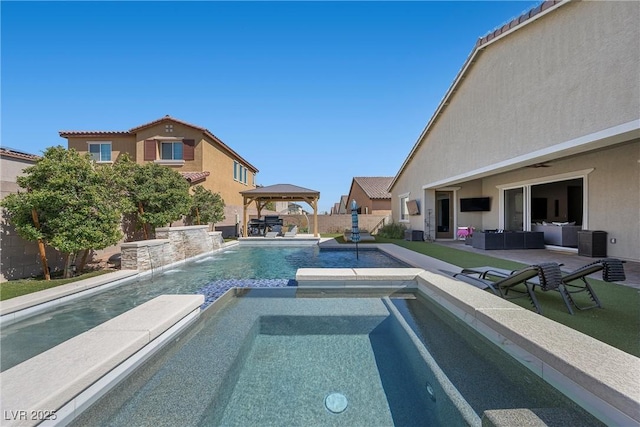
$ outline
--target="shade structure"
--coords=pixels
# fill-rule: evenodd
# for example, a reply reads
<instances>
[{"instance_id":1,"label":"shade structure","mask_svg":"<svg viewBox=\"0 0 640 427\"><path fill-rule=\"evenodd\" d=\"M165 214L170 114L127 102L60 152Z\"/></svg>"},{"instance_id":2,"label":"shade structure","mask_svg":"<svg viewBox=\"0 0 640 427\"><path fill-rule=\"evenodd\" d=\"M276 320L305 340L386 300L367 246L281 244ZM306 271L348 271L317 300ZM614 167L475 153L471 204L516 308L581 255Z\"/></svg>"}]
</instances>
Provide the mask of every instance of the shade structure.
<instances>
[{"instance_id":1,"label":"shade structure","mask_svg":"<svg viewBox=\"0 0 640 427\"><path fill-rule=\"evenodd\" d=\"M240 192L243 197L243 236L247 238L247 207L255 201L259 217L265 205L270 202L281 201L288 201L293 202L300 201L308 203L313 209L313 233L315 237L319 237L317 216L318 212L318 201L321 194L317 191L289 184L274 184L276 185L266 186Z\"/></svg>"},{"instance_id":2,"label":"shade structure","mask_svg":"<svg viewBox=\"0 0 640 427\"><path fill-rule=\"evenodd\" d=\"M352 220L351 241L356 243L356 257L359 258L358 249L358 243L360 240L360 235L359 231L358 218L357 205L355 200L353 200L351 210L352 216Z\"/></svg>"}]
</instances>

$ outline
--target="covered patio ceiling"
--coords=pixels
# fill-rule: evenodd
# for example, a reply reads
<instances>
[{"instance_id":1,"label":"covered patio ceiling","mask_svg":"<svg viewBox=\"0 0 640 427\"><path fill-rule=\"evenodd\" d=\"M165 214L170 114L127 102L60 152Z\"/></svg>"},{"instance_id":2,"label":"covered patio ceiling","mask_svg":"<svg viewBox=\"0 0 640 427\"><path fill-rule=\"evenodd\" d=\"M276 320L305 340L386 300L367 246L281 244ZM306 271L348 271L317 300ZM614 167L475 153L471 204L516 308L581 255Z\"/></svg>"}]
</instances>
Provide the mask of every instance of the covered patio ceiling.
<instances>
[{"instance_id":1,"label":"covered patio ceiling","mask_svg":"<svg viewBox=\"0 0 640 427\"><path fill-rule=\"evenodd\" d=\"M259 218L261 215L261 211L267 203L279 201L296 202L307 202L313 209L313 231L314 237L318 237L318 223L317 219L318 209L318 201L321 194L317 191L289 184L277 184L269 186L261 187L240 192L243 197L243 237L247 237L247 225L248 221L247 214L247 207L255 201Z\"/></svg>"}]
</instances>

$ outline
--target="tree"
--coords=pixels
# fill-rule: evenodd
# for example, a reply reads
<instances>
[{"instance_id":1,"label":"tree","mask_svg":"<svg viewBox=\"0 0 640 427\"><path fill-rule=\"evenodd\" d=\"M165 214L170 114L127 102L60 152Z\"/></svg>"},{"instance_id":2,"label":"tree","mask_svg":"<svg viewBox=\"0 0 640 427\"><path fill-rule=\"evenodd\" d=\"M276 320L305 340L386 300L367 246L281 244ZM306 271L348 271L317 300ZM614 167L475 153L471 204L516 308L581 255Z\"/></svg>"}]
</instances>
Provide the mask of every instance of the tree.
<instances>
[{"instance_id":1,"label":"tree","mask_svg":"<svg viewBox=\"0 0 640 427\"><path fill-rule=\"evenodd\" d=\"M191 207L190 216L195 219L196 224L206 224L219 222L225 218L224 213L224 201L219 193L215 193L199 185L194 187L193 193L191 196Z\"/></svg>"},{"instance_id":2,"label":"tree","mask_svg":"<svg viewBox=\"0 0 640 427\"><path fill-rule=\"evenodd\" d=\"M69 276L69 268L72 259L81 250L87 251L96 249L102 249L118 242L121 237L120 226L121 204L111 184L110 173L93 162L88 154L80 155L75 149L67 150L60 146L48 148L41 159L31 166L24 169L25 175L17 178L18 185L28 191L8 196L2 203L7 211L9 220L24 239L37 240L41 246L49 245L66 254L65 277ZM45 277L47 277L46 258L41 247Z\"/></svg>"},{"instance_id":3,"label":"tree","mask_svg":"<svg viewBox=\"0 0 640 427\"><path fill-rule=\"evenodd\" d=\"M145 233L145 238L150 238L145 225L150 225L154 231L157 227L164 226L180 219L189 213L191 206L191 202L189 194L189 183L177 172L167 167L152 163L148 163L142 166L136 166L131 168L133 176L131 180L125 180L129 186L128 195L132 204L137 210L137 219Z\"/></svg>"}]
</instances>

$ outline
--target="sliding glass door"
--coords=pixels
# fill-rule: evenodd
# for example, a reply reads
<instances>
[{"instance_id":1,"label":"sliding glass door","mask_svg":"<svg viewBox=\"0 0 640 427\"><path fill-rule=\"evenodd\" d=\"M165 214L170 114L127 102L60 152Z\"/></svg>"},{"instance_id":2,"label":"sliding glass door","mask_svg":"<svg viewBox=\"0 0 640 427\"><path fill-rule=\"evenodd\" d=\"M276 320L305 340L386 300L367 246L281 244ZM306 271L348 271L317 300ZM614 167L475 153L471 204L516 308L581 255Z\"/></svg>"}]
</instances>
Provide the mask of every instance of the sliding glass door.
<instances>
[{"instance_id":1,"label":"sliding glass door","mask_svg":"<svg viewBox=\"0 0 640 427\"><path fill-rule=\"evenodd\" d=\"M525 206L524 187L517 188L509 189L504 191L504 229L511 231L523 231Z\"/></svg>"},{"instance_id":2,"label":"sliding glass door","mask_svg":"<svg viewBox=\"0 0 640 427\"><path fill-rule=\"evenodd\" d=\"M533 180L517 185L511 185L500 188L502 216L499 227L509 231L531 231L531 224L555 223L569 223L586 226L587 219L586 200L586 178L577 176L558 175L556 179Z\"/></svg>"}]
</instances>

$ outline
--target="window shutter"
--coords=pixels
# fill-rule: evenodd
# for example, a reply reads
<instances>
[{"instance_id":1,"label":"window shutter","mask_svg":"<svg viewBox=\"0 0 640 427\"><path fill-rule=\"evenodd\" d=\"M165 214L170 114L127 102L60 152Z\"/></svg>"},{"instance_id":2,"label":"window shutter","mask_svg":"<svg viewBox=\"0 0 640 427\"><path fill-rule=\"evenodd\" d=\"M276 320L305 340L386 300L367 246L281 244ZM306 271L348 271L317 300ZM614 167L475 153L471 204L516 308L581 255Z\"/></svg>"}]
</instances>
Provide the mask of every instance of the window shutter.
<instances>
[{"instance_id":1,"label":"window shutter","mask_svg":"<svg viewBox=\"0 0 640 427\"><path fill-rule=\"evenodd\" d=\"M147 161L152 161L156 159L156 141L154 140L145 140L144 143L144 160Z\"/></svg>"},{"instance_id":2,"label":"window shutter","mask_svg":"<svg viewBox=\"0 0 640 427\"><path fill-rule=\"evenodd\" d=\"M194 155L195 147L195 140L191 139L184 139L183 142L183 160L187 161L188 160L193 160L195 159Z\"/></svg>"}]
</instances>

